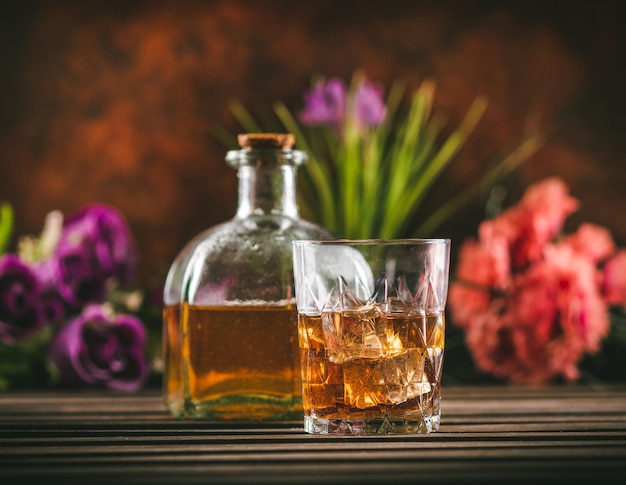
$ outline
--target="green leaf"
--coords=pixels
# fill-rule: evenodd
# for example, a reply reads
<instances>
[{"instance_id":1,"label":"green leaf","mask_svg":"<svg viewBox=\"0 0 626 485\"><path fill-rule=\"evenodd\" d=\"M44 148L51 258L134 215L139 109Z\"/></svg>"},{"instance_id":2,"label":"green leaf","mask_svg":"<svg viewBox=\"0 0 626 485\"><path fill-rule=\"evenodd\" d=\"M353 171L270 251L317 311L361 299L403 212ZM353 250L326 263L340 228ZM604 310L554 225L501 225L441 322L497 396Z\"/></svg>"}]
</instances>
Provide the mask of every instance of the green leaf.
<instances>
[{"instance_id":1,"label":"green leaf","mask_svg":"<svg viewBox=\"0 0 626 485\"><path fill-rule=\"evenodd\" d=\"M40 330L26 341L13 345L0 344L0 390L5 390L13 388L37 388L48 384L50 377L47 367L47 353L53 333L50 325Z\"/></svg>"},{"instance_id":2,"label":"green leaf","mask_svg":"<svg viewBox=\"0 0 626 485\"><path fill-rule=\"evenodd\" d=\"M437 209L430 216L426 218L413 234L416 237L429 237L444 222L449 219L452 215L478 196L487 189L490 189L509 175L539 150L543 144L543 137L540 135L535 135L523 141L517 146L499 163L477 182L458 193Z\"/></svg>"},{"instance_id":3,"label":"green leaf","mask_svg":"<svg viewBox=\"0 0 626 485\"><path fill-rule=\"evenodd\" d=\"M229 104L229 108L235 117L242 126L246 132L251 133L259 133L264 131L259 125L254 118L241 102L237 99L232 99Z\"/></svg>"},{"instance_id":4,"label":"green leaf","mask_svg":"<svg viewBox=\"0 0 626 485\"><path fill-rule=\"evenodd\" d=\"M304 164L304 169L310 176L313 185L319 198L318 201L321 215L320 218L322 224L326 226L329 230L337 230L336 211L336 204L333 198L330 181L331 177L329 171L322 161L314 155L318 152L314 150L309 144L306 137L293 116L284 104L279 102L274 104L274 111L285 127L287 131L294 135L296 142L296 146L306 152L309 156L308 162Z\"/></svg>"},{"instance_id":5,"label":"green leaf","mask_svg":"<svg viewBox=\"0 0 626 485\"><path fill-rule=\"evenodd\" d=\"M441 147L432 157L428 156L413 183L407 190L403 192L403 197L393 206L388 211L395 217L386 217L384 225L381 229L381 237L387 238L396 237L400 234L427 194L431 186L458 152L473 130L484 112L487 104L486 99L480 97L475 99L470 109L462 121L460 126L447 138Z\"/></svg>"},{"instance_id":6,"label":"green leaf","mask_svg":"<svg viewBox=\"0 0 626 485\"><path fill-rule=\"evenodd\" d=\"M13 229L14 219L14 215L12 207L10 204L5 202L5 203L0 204L0 254L3 254L6 250L9 244L11 237Z\"/></svg>"},{"instance_id":7,"label":"green leaf","mask_svg":"<svg viewBox=\"0 0 626 485\"><path fill-rule=\"evenodd\" d=\"M225 146L231 149L235 149L238 145L237 137L231 133L222 126L218 124L214 124L210 131L213 136Z\"/></svg>"}]
</instances>

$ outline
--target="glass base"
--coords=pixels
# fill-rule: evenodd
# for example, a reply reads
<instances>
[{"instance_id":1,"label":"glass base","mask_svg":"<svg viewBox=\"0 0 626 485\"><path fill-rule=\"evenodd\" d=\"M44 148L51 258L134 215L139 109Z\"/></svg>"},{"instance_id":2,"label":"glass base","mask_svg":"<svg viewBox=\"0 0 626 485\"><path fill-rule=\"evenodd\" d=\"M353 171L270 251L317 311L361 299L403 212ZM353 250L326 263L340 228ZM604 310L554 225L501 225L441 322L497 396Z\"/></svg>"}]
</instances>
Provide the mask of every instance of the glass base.
<instances>
[{"instance_id":1,"label":"glass base","mask_svg":"<svg viewBox=\"0 0 626 485\"><path fill-rule=\"evenodd\" d=\"M196 402L189 400L185 401L184 414L186 418L223 421L232 420L242 421L287 420L296 420L302 416L302 405L298 402L294 403L293 399L280 398L273 396L246 394L236 394L210 400Z\"/></svg>"},{"instance_id":2,"label":"glass base","mask_svg":"<svg viewBox=\"0 0 626 485\"><path fill-rule=\"evenodd\" d=\"M440 415L434 415L430 416L424 416L417 419L413 418L348 419L327 419L304 416L304 431L311 434L359 435L404 434L424 434L434 432L439 429L440 419Z\"/></svg>"},{"instance_id":3,"label":"glass base","mask_svg":"<svg viewBox=\"0 0 626 485\"><path fill-rule=\"evenodd\" d=\"M172 416L178 418L182 418L184 413L184 406L182 400L170 400L165 402L166 407Z\"/></svg>"}]
</instances>

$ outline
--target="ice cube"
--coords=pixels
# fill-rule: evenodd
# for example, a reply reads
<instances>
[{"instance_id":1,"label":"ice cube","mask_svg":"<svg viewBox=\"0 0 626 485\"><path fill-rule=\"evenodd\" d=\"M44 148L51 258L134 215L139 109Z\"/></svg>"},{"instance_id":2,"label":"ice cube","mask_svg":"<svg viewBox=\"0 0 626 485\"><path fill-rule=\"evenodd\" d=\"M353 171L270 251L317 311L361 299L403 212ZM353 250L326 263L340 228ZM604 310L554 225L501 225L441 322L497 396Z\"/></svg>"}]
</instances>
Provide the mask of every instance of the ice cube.
<instances>
[{"instance_id":1,"label":"ice cube","mask_svg":"<svg viewBox=\"0 0 626 485\"><path fill-rule=\"evenodd\" d=\"M303 402L318 409L335 407L337 403L343 401L343 380L342 369L338 365L330 363L324 358L318 357L307 352L303 367Z\"/></svg>"},{"instance_id":2,"label":"ice cube","mask_svg":"<svg viewBox=\"0 0 626 485\"><path fill-rule=\"evenodd\" d=\"M384 355L385 349L380 337L385 336L386 326L386 318L373 306L359 308L355 310L349 310L334 312L327 312L322 314L322 324L329 361L336 363L343 363L355 359L376 359Z\"/></svg>"},{"instance_id":3,"label":"ice cube","mask_svg":"<svg viewBox=\"0 0 626 485\"><path fill-rule=\"evenodd\" d=\"M419 396L424 392L423 386L424 370L424 354L422 350L416 348L412 348L392 357L370 360L354 360L344 364L344 400L346 404L361 409L378 405L397 405Z\"/></svg>"}]
</instances>

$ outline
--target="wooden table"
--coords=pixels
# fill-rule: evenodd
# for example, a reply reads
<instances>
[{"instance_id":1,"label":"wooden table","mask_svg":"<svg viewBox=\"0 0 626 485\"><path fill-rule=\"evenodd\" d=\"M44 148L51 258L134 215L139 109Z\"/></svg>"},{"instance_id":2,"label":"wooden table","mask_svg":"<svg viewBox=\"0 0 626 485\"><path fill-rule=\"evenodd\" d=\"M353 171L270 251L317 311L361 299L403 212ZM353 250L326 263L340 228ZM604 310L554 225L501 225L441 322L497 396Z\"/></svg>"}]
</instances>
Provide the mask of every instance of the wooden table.
<instances>
[{"instance_id":1,"label":"wooden table","mask_svg":"<svg viewBox=\"0 0 626 485\"><path fill-rule=\"evenodd\" d=\"M428 435L364 437L313 436L304 433L300 422L251 423L223 423L175 420L164 410L158 390L126 395L99 392L45 392L0 394L0 484L45 483L85 484L106 483L186 484L191 483L378 483L527 483L531 480L544 483L626 483L626 387L601 387L566 386L529 389L508 387L466 387L444 388L441 431Z\"/></svg>"}]
</instances>

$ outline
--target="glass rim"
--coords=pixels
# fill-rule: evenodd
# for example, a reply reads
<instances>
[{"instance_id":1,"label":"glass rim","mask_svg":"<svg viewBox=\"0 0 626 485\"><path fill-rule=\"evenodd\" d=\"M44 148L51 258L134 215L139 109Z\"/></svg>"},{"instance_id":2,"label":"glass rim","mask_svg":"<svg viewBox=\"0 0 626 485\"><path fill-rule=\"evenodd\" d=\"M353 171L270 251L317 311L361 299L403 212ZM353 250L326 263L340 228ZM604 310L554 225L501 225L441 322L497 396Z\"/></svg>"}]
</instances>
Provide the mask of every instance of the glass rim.
<instances>
[{"instance_id":1,"label":"glass rim","mask_svg":"<svg viewBox=\"0 0 626 485\"><path fill-rule=\"evenodd\" d=\"M354 239L341 238L337 239L318 240L310 239L297 239L292 241L292 246L326 246L339 245L343 246L354 245L359 245L363 246L372 245L383 245L387 246L398 245L436 245L441 244L448 245L452 242L450 238L400 238L396 239L384 238L376 238Z\"/></svg>"}]
</instances>

